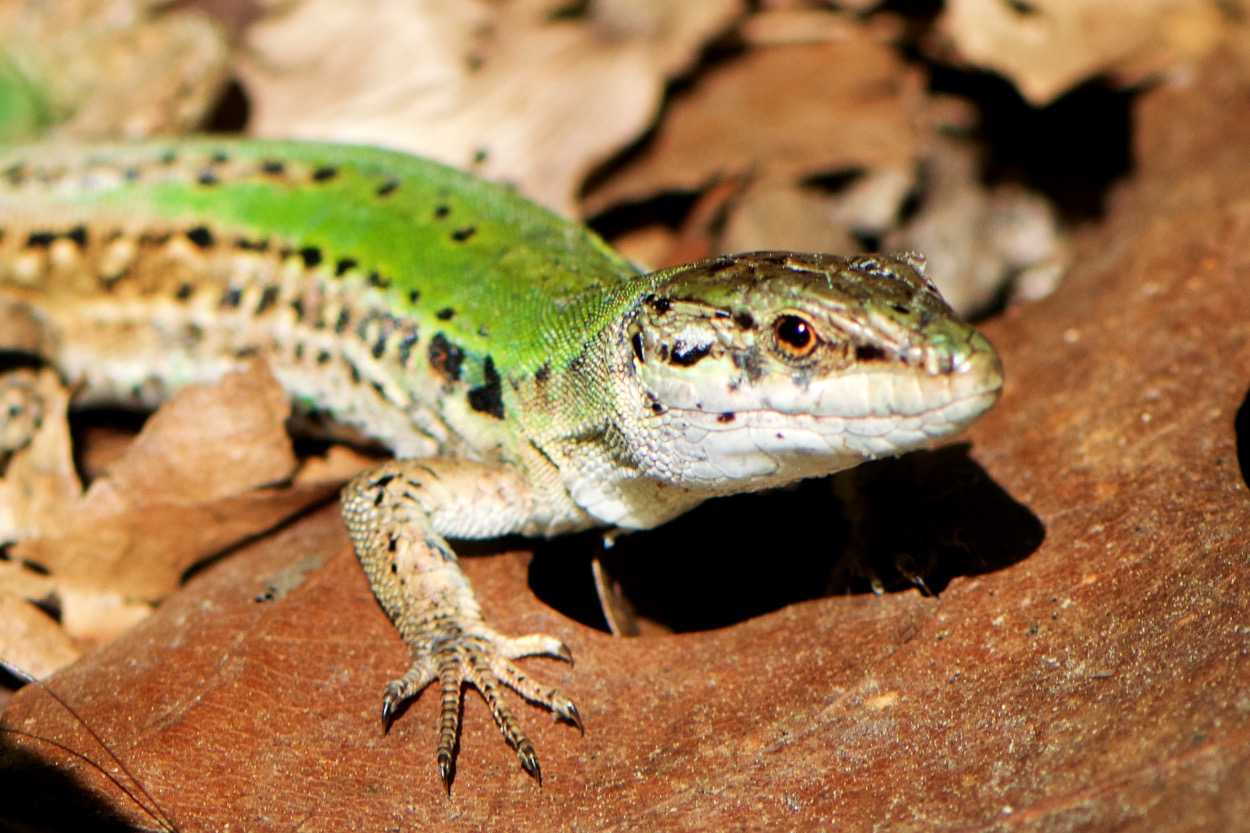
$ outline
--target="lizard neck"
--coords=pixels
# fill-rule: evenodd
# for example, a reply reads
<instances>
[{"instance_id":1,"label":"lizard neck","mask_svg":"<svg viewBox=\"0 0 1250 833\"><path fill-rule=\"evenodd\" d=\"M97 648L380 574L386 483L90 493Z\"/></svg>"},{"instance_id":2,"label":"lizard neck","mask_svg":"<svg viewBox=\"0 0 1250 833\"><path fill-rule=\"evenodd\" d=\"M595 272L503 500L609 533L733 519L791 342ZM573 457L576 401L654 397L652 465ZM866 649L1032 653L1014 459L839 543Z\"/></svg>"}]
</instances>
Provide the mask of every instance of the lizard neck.
<instances>
[{"instance_id":1,"label":"lizard neck","mask_svg":"<svg viewBox=\"0 0 1250 833\"><path fill-rule=\"evenodd\" d=\"M681 466L669 467L670 453L688 457L691 451L678 426L666 427L657 423L651 401L635 377L629 332L650 284L640 278L633 298L612 317L558 373L541 370L516 391L525 404L517 411L525 417L524 431L542 462L576 506L600 524L635 529L652 528L686 511L716 493L682 482Z\"/></svg>"}]
</instances>

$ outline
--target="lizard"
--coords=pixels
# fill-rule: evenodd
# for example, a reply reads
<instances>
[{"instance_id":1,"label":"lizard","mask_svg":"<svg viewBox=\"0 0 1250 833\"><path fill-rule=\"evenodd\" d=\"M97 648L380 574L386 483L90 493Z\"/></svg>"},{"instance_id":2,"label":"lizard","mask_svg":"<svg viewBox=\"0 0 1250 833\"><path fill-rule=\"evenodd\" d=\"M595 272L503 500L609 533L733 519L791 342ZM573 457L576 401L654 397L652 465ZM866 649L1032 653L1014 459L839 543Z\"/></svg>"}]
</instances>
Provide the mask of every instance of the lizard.
<instances>
[{"instance_id":1,"label":"lizard","mask_svg":"<svg viewBox=\"0 0 1250 833\"><path fill-rule=\"evenodd\" d=\"M1002 387L1002 364L988 340L949 309L915 254L850 256L772 251L723 256L653 272L642 272L585 227L527 201L512 189L420 157L375 148L287 141L203 138L97 146L41 145L0 149L0 317L17 324L0 331L0 349L51 364L74 386L76 402L153 408L180 386L216 379L247 361L263 358L300 412L386 446L394 458L353 478L341 491L342 514L352 545L378 601L408 647L411 665L383 688L381 718L385 729L402 703L434 685L441 695L435 765L449 790L465 687L476 688L524 770L541 783L540 761L504 688L582 730L582 715L569 696L525 673L516 661L535 655L572 662L570 648L549 634L507 635L487 623L449 540L519 535L540 537L599 527L629 530L656 527L711 497L767 489L932 445L963 431L995 402ZM20 447L40 403L19 400L27 385L8 384L0 431L9 449Z\"/></svg>"}]
</instances>

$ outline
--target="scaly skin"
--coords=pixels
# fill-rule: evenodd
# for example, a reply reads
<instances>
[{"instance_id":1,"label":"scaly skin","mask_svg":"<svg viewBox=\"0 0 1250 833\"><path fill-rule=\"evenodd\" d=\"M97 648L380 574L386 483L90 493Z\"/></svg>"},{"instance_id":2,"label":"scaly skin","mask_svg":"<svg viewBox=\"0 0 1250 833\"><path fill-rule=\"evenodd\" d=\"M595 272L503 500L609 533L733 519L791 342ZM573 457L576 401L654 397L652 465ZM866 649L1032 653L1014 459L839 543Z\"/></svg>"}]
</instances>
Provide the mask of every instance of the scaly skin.
<instances>
[{"instance_id":1,"label":"scaly skin","mask_svg":"<svg viewBox=\"0 0 1250 833\"><path fill-rule=\"evenodd\" d=\"M728 257L642 275L590 233L496 186L421 159L372 149L291 143L207 141L92 148L20 148L0 152L0 314L21 325L0 332L0 348L32 353L58 366L77 387L79 400L154 406L180 385L214 379L256 356L266 360L297 406L390 446L398 459L355 478L343 491L343 518L376 596L411 650L411 667L383 691L383 719L435 681L443 696L437 758L444 784L450 784L463 685L476 687L528 773L541 776L533 747L500 692L501 683L580 728L580 716L569 697L526 676L513 660L535 654L570 660L569 649L550 635L508 637L487 626L447 539L554 534L596 526L644 528L660 524L710 497L779 485L932 444L963 430L996 400L1002 371L992 347L945 306L915 256L854 258L769 252ZM8 448L26 415L12 407L0 424ZM25 388L12 382L6 402Z\"/></svg>"}]
</instances>

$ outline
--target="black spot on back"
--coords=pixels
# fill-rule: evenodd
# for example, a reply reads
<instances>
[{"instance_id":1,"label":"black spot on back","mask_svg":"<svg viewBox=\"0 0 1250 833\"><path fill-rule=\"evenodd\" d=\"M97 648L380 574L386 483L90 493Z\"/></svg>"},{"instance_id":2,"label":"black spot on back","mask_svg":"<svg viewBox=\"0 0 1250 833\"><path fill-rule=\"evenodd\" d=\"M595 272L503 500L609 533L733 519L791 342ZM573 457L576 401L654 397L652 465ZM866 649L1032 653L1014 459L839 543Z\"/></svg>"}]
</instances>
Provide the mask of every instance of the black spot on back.
<instances>
[{"instance_id":1,"label":"black spot on back","mask_svg":"<svg viewBox=\"0 0 1250 833\"><path fill-rule=\"evenodd\" d=\"M88 233L86 227L82 225L77 225L68 231L64 236L68 239L75 243L78 247L82 248L86 246L88 239Z\"/></svg>"},{"instance_id":2,"label":"black spot on back","mask_svg":"<svg viewBox=\"0 0 1250 833\"><path fill-rule=\"evenodd\" d=\"M319 265L322 260L322 254L319 248L312 246L307 246L297 251L303 261L306 268L311 269Z\"/></svg>"},{"instance_id":3,"label":"black spot on back","mask_svg":"<svg viewBox=\"0 0 1250 833\"><path fill-rule=\"evenodd\" d=\"M201 249L205 249L211 247L215 243L214 237L210 230L203 226L196 226L186 232L186 236L189 241Z\"/></svg>"},{"instance_id":4,"label":"black spot on back","mask_svg":"<svg viewBox=\"0 0 1250 833\"><path fill-rule=\"evenodd\" d=\"M386 197L392 194L398 189L399 185L398 180L392 178L385 181L375 190L375 195L378 197Z\"/></svg>"},{"instance_id":5,"label":"black spot on back","mask_svg":"<svg viewBox=\"0 0 1250 833\"><path fill-rule=\"evenodd\" d=\"M328 182L336 177L338 173L338 169L333 166L324 166L315 170L312 175L312 181L319 183Z\"/></svg>"},{"instance_id":6,"label":"black spot on back","mask_svg":"<svg viewBox=\"0 0 1250 833\"><path fill-rule=\"evenodd\" d=\"M257 307L256 312L261 313L272 307L276 304L280 291L279 287L275 285L268 285L263 288Z\"/></svg>"},{"instance_id":7,"label":"black spot on back","mask_svg":"<svg viewBox=\"0 0 1250 833\"><path fill-rule=\"evenodd\" d=\"M433 336L428 351L428 358L433 369L449 384L459 381L461 373L463 360L463 351L446 337L444 333L438 332Z\"/></svg>"},{"instance_id":8,"label":"black spot on back","mask_svg":"<svg viewBox=\"0 0 1250 833\"><path fill-rule=\"evenodd\" d=\"M468 391L468 400L470 407L479 412L501 420L504 416L501 379L494 365L492 357L488 355L484 360L483 371L483 384Z\"/></svg>"},{"instance_id":9,"label":"black spot on back","mask_svg":"<svg viewBox=\"0 0 1250 833\"><path fill-rule=\"evenodd\" d=\"M335 272L336 277L341 277L349 271L355 268L358 264L357 260L350 258L343 258L336 263Z\"/></svg>"},{"instance_id":10,"label":"black spot on back","mask_svg":"<svg viewBox=\"0 0 1250 833\"><path fill-rule=\"evenodd\" d=\"M413 351L417 345L419 340L418 332L414 329L408 328L398 346L397 354L401 364L406 365L409 363Z\"/></svg>"},{"instance_id":11,"label":"black spot on back","mask_svg":"<svg viewBox=\"0 0 1250 833\"><path fill-rule=\"evenodd\" d=\"M56 240L57 234L53 232L45 232L33 232L29 234L26 245L30 248L41 248L46 249Z\"/></svg>"},{"instance_id":12,"label":"black spot on back","mask_svg":"<svg viewBox=\"0 0 1250 833\"><path fill-rule=\"evenodd\" d=\"M466 226L455 230L451 234L451 239L456 243L466 242L474 236L477 229L473 226Z\"/></svg>"},{"instance_id":13,"label":"black spot on back","mask_svg":"<svg viewBox=\"0 0 1250 833\"><path fill-rule=\"evenodd\" d=\"M279 160L267 160L261 163L261 170L264 174L272 176L279 176L285 174L285 164Z\"/></svg>"},{"instance_id":14,"label":"black spot on back","mask_svg":"<svg viewBox=\"0 0 1250 833\"><path fill-rule=\"evenodd\" d=\"M450 307L439 309L435 314L436 318L441 321L450 321L455 315L455 310Z\"/></svg>"}]
</instances>

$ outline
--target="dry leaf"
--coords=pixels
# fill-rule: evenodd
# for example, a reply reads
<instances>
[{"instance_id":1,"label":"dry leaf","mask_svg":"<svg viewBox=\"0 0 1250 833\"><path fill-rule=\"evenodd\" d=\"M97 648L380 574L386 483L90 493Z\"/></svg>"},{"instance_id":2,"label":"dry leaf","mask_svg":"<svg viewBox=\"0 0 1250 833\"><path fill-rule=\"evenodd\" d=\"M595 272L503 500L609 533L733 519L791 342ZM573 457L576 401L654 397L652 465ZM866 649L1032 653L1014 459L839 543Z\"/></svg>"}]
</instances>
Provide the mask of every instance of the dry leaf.
<instances>
[{"instance_id":1,"label":"dry leaf","mask_svg":"<svg viewBox=\"0 0 1250 833\"><path fill-rule=\"evenodd\" d=\"M252 363L245 372L226 374L218 384L189 386L176 394L148 420L130 452L110 469L106 488L98 482L91 488L118 492L123 500L136 505L156 499L163 503L186 504L209 501L285 480L294 472L297 462L284 426L290 412L289 397L262 363Z\"/></svg>"},{"instance_id":2,"label":"dry leaf","mask_svg":"<svg viewBox=\"0 0 1250 833\"><path fill-rule=\"evenodd\" d=\"M773 9L752 15L745 19L740 29L740 34L746 43L756 46L825 42L854 36L854 30L864 26L860 19L846 14L834 14L825 9L802 8L798 9ZM893 29L893 19L885 17L872 19L873 25L884 25Z\"/></svg>"},{"instance_id":3,"label":"dry leaf","mask_svg":"<svg viewBox=\"0 0 1250 833\"><path fill-rule=\"evenodd\" d=\"M50 599L55 594L55 581L43 572L35 570L21 563L6 559L0 559L0 593L6 594L29 600L41 600Z\"/></svg>"},{"instance_id":4,"label":"dry leaf","mask_svg":"<svg viewBox=\"0 0 1250 833\"><path fill-rule=\"evenodd\" d=\"M665 191L698 191L717 179L742 176L789 181L826 173L879 168L904 169L910 166L918 148L916 111L923 103L921 77L903 64L896 52L862 27L845 40L757 49L701 78L690 93L673 101L653 143L633 162L587 196L587 210L591 215L618 203L642 200Z\"/></svg>"},{"instance_id":5,"label":"dry leaf","mask_svg":"<svg viewBox=\"0 0 1250 833\"><path fill-rule=\"evenodd\" d=\"M1050 293L1068 261L1068 241L1051 206L1042 195L1011 183L989 188L980 182L979 150L972 143L952 138L934 136L924 154L925 188L916 215L903 227L891 231L882 241L885 251L922 251L928 260L927 273L954 309L966 315L985 311L1001 293L1004 285L1023 270L1031 270L1026 291L1036 299Z\"/></svg>"},{"instance_id":6,"label":"dry leaf","mask_svg":"<svg viewBox=\"0 0 1250 833\"><path fill-rule=\"evenodd\" d=\"M1193 61L1216 47L1225 28L1232 29L1232 13L1226 18L1219 0L1031 0L1011 3L1004 0L949 0L939 24L964 61L997 71L1012 80L1023 96L1036 106L1046 104L1087 79L1107 73L1125 84L1135 83L1184 62Z\"/></svg>"},{"instance_id":7,"label":"dry leaf","mask_svg":"<svg viewBox=\"0 0 1250 833\"><path fill-rule=\"evenodd\" d=\"M57 622L45 613L19 596L0 591L0 662L40 679L73 662L78 658L79 652Z\"/></svg>"},{"instance_id":8,"label":"dry leaf","mask_svg":"<svg viewBox=\"0 0 1250 833\"><path fill-rule=\"evenodd\" d=\"M828 195L792 184L773 183L750 186L740 195L720 239L720 247L727 251L749 251L765 249L783 249L799 251L847 252L858 248L856 241L848 234L840 232L831 221L833 201Z\"/></svg>"},{"instance_id":9,"label":"dry leaf","mask_svg":"<svg viewBox=\"0 0 1250 833\"><path fill-rule=\"evenodd\" d=\"M28 96L26 124L0 124L0 135L27 139L46 129L59 136L82 138L134 137L185 132L199 126L223 90L227 77L227 48L221 31L206 14L194 9L166 8L171 4L157 0L59 0L55 2L0 3L0 65L12 67L7 83L9 95Z\"/></svg>"},{"instance_id":10,"label":"dry leaf","mask_svg":"<svg viewBox=\"0 0 1250 833\"><path fill-rule=\"evenodd\" d=\"M272 486L293 476L297 465L284 429L289 405L285 394L262 364L254 364L245 372L226 375L217 385L187 387L154 414L127 453L80 498L67 502L68 520L12 547L14 555L45 567L55 578L67 628L78 638L103 640L133 623L149 605L177 588L184 573L195 563L255 535L334 493L347 467L323 468L292 486Z\"/></svg>"},{"instance_id":11,"label":"dry leaf","mask_svg":"<svg viewBox=\"0 0 1250 833\"><path fill-rule=\"evenodd\" d=\"M560 14L563 4L525 0L448 3L376 0L365 15L355 5L329 0L282 3L247 32L249 50L240 69L252 103L252 130L256 135L327 139L383 145L408 150L514 184L529 197L572 216L575 212L575 195L588 172L642 132L655 115L666 80L693 60L706 39L727 26L740 11L740 0L677 4L623 0L590 4L583 15Z\"/></svg>"},{"instance_id":12,"label":"dry leaf","mask_svg":"<svg viewBox=\"0 0 1250 833\"><path fill-rule=\"evenodd\" d=\"M0 383L11 384L19 378L26 383L21 386L37 398L42 415L28 445L13 452L7 465L0 469L0 544L15 541L42 531L64 529L83 488L74 469L68 425L65 419L68 395L54 372L44 369L36 373L23 370L0 376Z\"/></svg>"}]
</instances>

